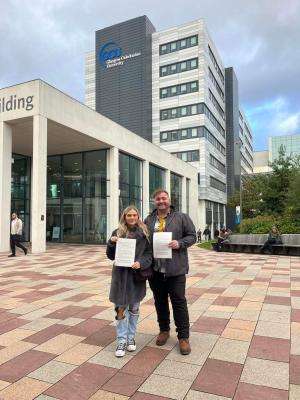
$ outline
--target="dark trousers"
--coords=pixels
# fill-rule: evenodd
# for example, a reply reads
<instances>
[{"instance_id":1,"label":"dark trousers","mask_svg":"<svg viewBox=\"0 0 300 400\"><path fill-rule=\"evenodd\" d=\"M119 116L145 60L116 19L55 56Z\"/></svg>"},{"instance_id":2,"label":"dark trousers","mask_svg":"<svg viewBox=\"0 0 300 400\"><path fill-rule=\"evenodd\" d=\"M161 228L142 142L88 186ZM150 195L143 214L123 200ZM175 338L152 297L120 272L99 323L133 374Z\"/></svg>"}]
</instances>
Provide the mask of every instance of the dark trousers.
<instances>
[{"instance_id":1,"label":"dark trousers","mask_svg":"<svg viewBox=\"0 0 300 400\"><path fill-rule=\"evenodd\" d=\"M16 246L20 248L24 251L24 253L26 252L26 248L20 243L22 238L21 235L12 235L11 233L10 238L11 253L15 255L16 251Z\"/></svg>"},{"instance_id":2,"label":"dark trousers","mask_svg":"<svg viewBox=\"0 0 300 400\"><path fill-rule=\"evenodd\" d=\"M159 327L161 331L170 331L170 311L168 298L170 297L173 310L173 313L178 339L189 338L189 317L186 298L185 296L186 276L182 275L173 277L167 277L163 274L155 271L153 277L149 282L153 292Z\"/></svg>"},{"instance_id":3,"label":"dark trousers","mask_svg":"<svg viewBox=\"0 0 300 400\"><path fill-rule=\"evenodd\" d=\"M271 252L272 252L272 245L276 244L276 240L274 239L268 239L264 244L261 249L261 252L265 252L263 251L267 250Z\"/></svg>"}]
</instances>

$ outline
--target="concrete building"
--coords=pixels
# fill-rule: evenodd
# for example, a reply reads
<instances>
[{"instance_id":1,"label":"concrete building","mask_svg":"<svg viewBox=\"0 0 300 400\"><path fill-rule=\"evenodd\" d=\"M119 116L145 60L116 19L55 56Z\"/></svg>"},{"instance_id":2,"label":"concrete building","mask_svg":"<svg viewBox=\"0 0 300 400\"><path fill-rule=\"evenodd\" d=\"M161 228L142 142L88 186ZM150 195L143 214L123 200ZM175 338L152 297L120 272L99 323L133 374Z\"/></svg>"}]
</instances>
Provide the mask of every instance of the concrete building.
<instances>
[{"instance_id":1,"label":"concrete building","mask_svg":"<svg viewBox=\"0 0 300 400\"><path fill-rule=\"evenodd\" d=\"M0 90L0 251L7 251L9 247L10 217L11 209L17 210L25 222L26 239L32 241L32 253L45 252L46 240L73 243L105 243L107 237L117 225L120 211L129 204L135 204L143 216L147 215L152 206L150 194L156 187L163 187L171 193L171 198L178 209L189 213L195 224L198 225L197 205L198 201L197 181L199 177L195 168L84 105L41 80L35 80Z\"/></svg>"},{"instance_id":2,"label":"concrete building","mask_svg":"<svg viewBox=\"0 0 300 400\"><path fill-rule=\"evenodd\" d=\"M103 96L103 90L117 91L118 97L110 99L116 111L111 111L110 117L126 127L129 121L121 121L118 112L121 96L128 96L124 112L144 122L143 110L147 109L147 116L151 114L152 120L151 127L147 121L147 130L143 129L133 121L130 122L130 129L197 168L198 172L198 217L202 230L207 224L213 229L226 225L226 209L227 195L231 194L227 187L233 180L227 176L228 169L240 179L241 171L249 171L252 167L252 139L251 130L245 118L239 122L238 84L234 91L226 91L226 79L224 66L203 19L165 30L158 33L146 16L142 16L96 32L96 51L86 54L86 64L91 65L94 56L96 67L95 79L96 83L94 101L96 110L106 115L107 103L96 102L98 93ZM132 90L136 90L136 97L140 99L138 90L145 80L147 89L142 89L145 105L131 106ZM236 119L236 130L228 129L226 122L230 103ZM231 152L236 141L238 160L230 164L233 159ZM129 78L133 89L126 88L119 82ZM239 139L239 124L246 133ZM136 40L137 30L143 39L142 43ZM149 44L151 40L152 53L149 58ZM87 87L87 96L92 96L90 87ZM134 59L125 57L134 54ZM109 43L108 52L103 53ZM93 81L86 74L86 80ZM152 89L150 94L148 90L150 84ZM101 73L101 81L97 82ZM151 101L151 109L147 100ZM149 138L149 125L151 133Z\"/></svg>"},{"instance_id":3,"label":"concrete building","mask_svg":"<svg viewBox=\"0 0 300 400\"><path fill-rule=\"evenodd\" d=\"M258 152L254 152L253 159L254 159L253 174L267 173L272 171L271 167L269 165L269 152L267 151L256 151Z\"/></svg>"}]
</instances>

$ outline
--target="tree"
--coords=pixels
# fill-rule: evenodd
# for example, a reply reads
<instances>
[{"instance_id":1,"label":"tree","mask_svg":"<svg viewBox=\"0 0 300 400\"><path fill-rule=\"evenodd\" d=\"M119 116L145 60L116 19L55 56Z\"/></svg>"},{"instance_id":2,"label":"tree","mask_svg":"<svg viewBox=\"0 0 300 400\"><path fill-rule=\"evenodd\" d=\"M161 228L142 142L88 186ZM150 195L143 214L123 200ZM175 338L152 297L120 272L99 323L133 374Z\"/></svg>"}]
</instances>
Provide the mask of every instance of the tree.
<instances>
[{"instance_id":1,"label":"tree","mask_svg":"<svg viewBox=\"0 0 300 400\"><path fill-rule=\"evenodd\" d=\"M300 219L300 169L298 169L294 176L291 180L288 189L287 193L287 197L286 212L299 221Z\"/></svg>"}]
</instances>

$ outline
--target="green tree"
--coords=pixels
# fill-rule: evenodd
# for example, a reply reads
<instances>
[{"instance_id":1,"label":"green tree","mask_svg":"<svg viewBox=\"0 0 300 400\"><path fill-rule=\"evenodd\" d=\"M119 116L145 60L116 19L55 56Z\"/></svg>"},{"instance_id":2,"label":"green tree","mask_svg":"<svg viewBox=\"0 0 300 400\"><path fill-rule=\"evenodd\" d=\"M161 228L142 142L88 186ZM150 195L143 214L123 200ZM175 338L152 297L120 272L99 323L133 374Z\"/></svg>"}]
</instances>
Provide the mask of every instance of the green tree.
<instances>
[{"instance_id":1,"label":"green tree","mask_svg":"<svg viewBox=\"0 0 300 400\"><path fill-rule=\"evenodd\" d=\"M290 214L292 217L298 221L300 220L300 170L299 168L291 180L288 188L287 195L287 202L285 210L286 210L286 214Z\"/></svg>"}]
</instances>

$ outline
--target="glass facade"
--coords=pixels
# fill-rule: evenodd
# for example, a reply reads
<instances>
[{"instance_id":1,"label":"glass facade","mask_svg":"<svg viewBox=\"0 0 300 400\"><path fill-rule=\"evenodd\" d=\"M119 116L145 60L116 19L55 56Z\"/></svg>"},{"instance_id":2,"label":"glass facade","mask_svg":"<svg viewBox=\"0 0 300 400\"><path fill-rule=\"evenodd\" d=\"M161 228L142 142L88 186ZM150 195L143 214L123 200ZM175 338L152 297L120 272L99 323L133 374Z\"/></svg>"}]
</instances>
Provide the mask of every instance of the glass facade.
<instances>
[{"instance_id":1,"label":"glass facade","mask_svg":"<svg viewBox=\"0 0 300 400\"><path fill-rule=\"evenodd\" d=\"M176 211L182 211L182 177L176 174L171 172L170 177L170 183L171 199L171 203L174 207Z\"/></svg>"},{"instance_id":2,"label":"glass facade","mask_svg":"<svg viewBox=\"0 0 300 400\"><path fill-rule=\"evenodd\" d=\"M155 207L154 202L152 196L155 190L160 188L165 189L165 170L151 164L149 166L149 209L151 213L153 211Z\"/></svg>"},{"instance_id":3,"label":"glass facade","mask_svg":"<svg viewBox=\"0 0 300 400\"><path fill-rule=\"evenodd\" d=\"M270 137L269 140L269 149L270 161L272 162L278 158L279 154L279 150L281 146L283 146L285 150L286 155L289 156L293 156L300 155L300 134L296 134L294 135L290 135L274 137Z\"/></svg>"},{"instance_id":4,"label":"glass facade","mask_svg":"<svg viewBox=\"0 0 300 400\"><path fill-rule=\"evenodd\" d=\"M19 216L23 222L23 238L26 242L30 240L30 193L31 187L30 183L31 169L31 161L30 157L14 154L13 153L13 157L11 183L11 212L17 212Z\"/></svg>"},{"instance_id":5,"label":"glass facade","mask_svg":"<svg viewBox=\"0 0 300 400\"><path fill-rule=\"evenodd\" d=\"M127 206L131 205L135 205L138 209L141 214L142 212L142 162L136 158L120 152L119 157L119 187L120 191L119 202L119 209L120 215Z\"/></svg>"},{"instance_id":6,"label":"glass facade","mask_svg":"<svg viewBox=\"0 0 300 400\"><path fill-rule=\"evenodd\" d=\"M107 175L106 150L98 150L89 152L69 154L60 156L48 156L47 170L47 240L75 243L106 243L107 211Z\"/></svg>"}]
</instances>

